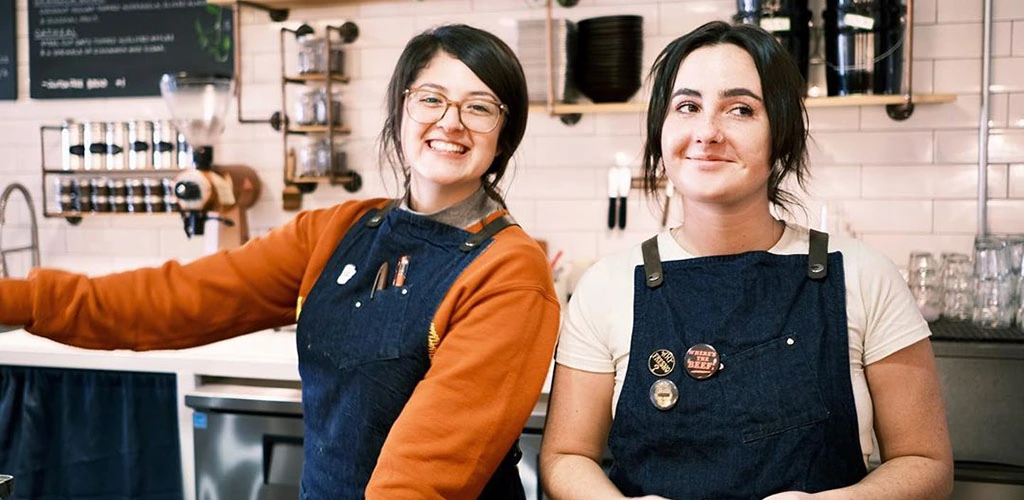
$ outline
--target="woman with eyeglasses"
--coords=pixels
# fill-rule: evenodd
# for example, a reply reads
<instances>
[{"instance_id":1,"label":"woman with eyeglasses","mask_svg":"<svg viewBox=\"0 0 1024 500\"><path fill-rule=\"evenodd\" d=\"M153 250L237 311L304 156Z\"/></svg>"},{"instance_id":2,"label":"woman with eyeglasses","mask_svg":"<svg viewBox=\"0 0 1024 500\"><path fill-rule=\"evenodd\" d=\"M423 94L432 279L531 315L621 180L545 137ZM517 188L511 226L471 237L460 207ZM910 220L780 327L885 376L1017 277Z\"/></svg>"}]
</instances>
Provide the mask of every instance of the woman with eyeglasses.
<instances>
[{"instance_id":1,"label":"woman with eyeglasses","mask_svg":"<svg viewBox=\"0 0 1024 500\"><path fill-rule=\"evenodd\" d=\"M402 52L386 92L388 115L380 137L380 156L404 177L405 192L397 198L347 202L325 209L302 212L290 222L240 248L182 264L171 261L160 267L95 278L38 268L25 280L0 281L0 324L24 324L29 331L67 344L100 349L124 348L140 350L189 347L296 322L305 432L301 498L310 500L352 498L515 499L525 497L516 467L520 454L515 443L539 395L552 358L560 311L544 253L510 216L497 186L524 134L527 120L527 88L520 64L508 46L492 34L463 24L433 28L413 38ZM141 289L148 300L136 298Z\"/></svg>"}]
</instances>

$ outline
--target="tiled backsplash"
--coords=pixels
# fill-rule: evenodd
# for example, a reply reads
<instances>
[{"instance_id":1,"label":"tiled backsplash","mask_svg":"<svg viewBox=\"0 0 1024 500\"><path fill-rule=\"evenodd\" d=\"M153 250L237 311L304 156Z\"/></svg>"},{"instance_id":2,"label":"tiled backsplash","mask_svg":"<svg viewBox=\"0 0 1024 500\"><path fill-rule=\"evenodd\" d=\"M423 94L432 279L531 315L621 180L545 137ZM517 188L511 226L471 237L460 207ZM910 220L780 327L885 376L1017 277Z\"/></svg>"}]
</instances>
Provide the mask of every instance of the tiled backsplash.
<instances>
[{"instance_id":1,"label":"tiled backsplash","mask_svg":"<svg viewBox=\"0 0 1024 500\"><path fill-rule=\"evenodd\" d=\"M914 88L919 93L957 93L956 103L917 106L912 117L899 123L888 118L883 107L810 109L812 182L799 218L817 227L822 205L847 228L903 266L911 249L967 252L977 228L977 157L981 70L982 0L915 0ZM625 232L605 230L607 204L605 174L618 151L640 158L643 118L639 113L587 114L573 127L537 111L531 114L526 136L509 176L508 201L517 219L533 236L547 240L550 251L564 250L563 262L584 262L638 242L661 228L655 207L634 191ZM343 88L344 118L354 132L347 142L349 164L362 173L365 187L355 195L326 185L304 198L304 208L323 207L351 198L395 194L389 172L378 173L375 139L382 124L383 88L405 41L420 30L444 22L465 22L496 32L514 46L515 19L544 17L542 0L378 0L337 6L293 10L290 26L304 20L316 25L352 20L360 26L360 38L346 48L346 71L353 81ZM1006 90L991 100L992 126L1016 129L991 136L988 216L991 232L1024 232L1024 0L994 0L993 83ZM73 227L60 218L39 221L43 263L94 274L158 263L170 257L188 261L204 253L202 240L187 241L177 216L92 217ZM162 119L169 115L160 98L69 100L28 100L25 0L18 0L20 100L0 103L0 185L21 181L33 190L38 214L41 200L38 127L72 117L82 120ZM575 20L602 15L643 14L646 68L668 41L706 21L731 17L737 4L731 0L583 0L573 9L555 7L555 15ZM216 148L216 162L248 164L258 171L264 184L262 196L249 214L254 234L261 234L294 216L281 209L282 163L281 139L268 125L230 123ZM270 23L262 12L243 10L243 109L246 118L264 118L279 109L278 24ZM27 218L15 201L2 241L6 247L27 238Z\"/></svg>"}]
</instances>

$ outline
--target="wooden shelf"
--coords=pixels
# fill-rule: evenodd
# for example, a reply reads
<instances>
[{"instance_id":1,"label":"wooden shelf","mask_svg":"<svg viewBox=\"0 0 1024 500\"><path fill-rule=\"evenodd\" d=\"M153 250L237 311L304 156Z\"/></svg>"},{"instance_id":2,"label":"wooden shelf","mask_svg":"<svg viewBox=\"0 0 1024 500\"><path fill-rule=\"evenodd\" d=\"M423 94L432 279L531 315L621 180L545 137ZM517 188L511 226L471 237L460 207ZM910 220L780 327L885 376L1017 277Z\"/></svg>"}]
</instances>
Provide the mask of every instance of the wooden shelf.
<instances>
[{"instance_id":1,"label":"wooden shelf","mask_svg":"<svg viewBox=\"0 0 1024 500\"><path fill-rule=\"evenodd\" d=\"M287 182L295 184L317 184L323 182L330 182L332 177L326 176L307 176L305 177L295 177L288 179L287 178Z\"/></svg>"},{"instance_id":2,"label":"wooden shelf","mask_svg":"<svg viewBox=\"0 0 1024 500\"><path fill-rule=\"evenodd\" d=\"M628 102L624 103L597 103L575 104L553 104L552 114L573 114L577 113L581 114L590 113L629 113L645 111L647 104L640 102ZM548 112L547 105L543 103L532 103L529 108L531 112Z\"/></svg>"},{"instance_id":3,"label":"wooden shelf","mask_svg":"<svg viewBox=\"0 0 1024 500\"><path fill-rule=\"evenodd\" d=\"M47 175L61 175L87 177L122 177L126 178L135 177L171 177L179 175L183 169L166 169L120 170L71 170L55 169L45 168L42 172Z\"/></svg>"},{"instance_id":4,"label":"wooden shelf","mask_svg":"<svg viewBox=\"0 0 1024 500\"><path fill-rule=\"evenodd\" d=\"M904 104L905 100L904 95L852 95L848 96L805 98L805 104L807 108L818 107L874 106L879 105ZM956 94L914 94L911 101L915 104L934 104L956 102Z\"/></svg>"},{"instance_id":5,"label":"wooden shelf","mask_svg":"<svg viewBox=\"0 0 1024 500\"><path fill-rule=\"evenodd\" d=\"M285 76L284 81L288 83L297 83L302 84L314 82L323 82L327 81L329 75L332 82L349 83L350 79L348 76L339 74L315 73L309 73L307 74L301 74Z\"/></svg>"},{"instance_id":6,"label":"wooden shelf","mask_svg":"<svg viewBox=\"0 0 1024 500\"><path fill-rule=\"evenodd\" d=\"M366 1L364 0L254 0L254 2L272 8L312 7L321 6L335 6L347 3L354 3L357 1ZM207 0L207 4L229 7L234 6L236 0Z\"/></svg>"},{"instance_id":7,"label":"wooden shelf","mask_svg":"<svg viewBox=\"0 0 1024 500\"><path fill-rule=\"evenodd\" d=\"M871 106L897 104L902 104L905 96L899 95L853 95L851 96L827 97L806 98L805 103L807 108L824 107ZM645 112L647 102L627 102L625 103L563 104L554 104L550 113L555 115L597 113L624 113ZM930 104L956 102L956 94L914 94L912 103L919 104ZM548 112L547 104L541 103L534 103L530 105L530 112Z\"/></svg>"},{"instance_id":8,"label":"wooden shelf","mask_svg":"<svg viewBox=\"0 0 1024 500\"><path fill-rule=\"evenodd\" d=\"M354 172L348 171L348 172L336 175L337 176L316 176L294 177L286 178L286 183L295 184L318 184L322 183L337 184L343 184L352 181L354 177Z\"/></svg>"},{"instance_id":9,"label":"wooden shelf","mask_svg":"<svg viewBox=\"0 0 1024 500\"><path fill-rule=\"evenodd\" d=\"M80 212L75 211L59 212L48 212L44 213L44 217L49 218L85 217L96 216L140 216L169 215L180 216L180 212L176 209L171 211L137 212L118 212L110 211L102 212L98 211Z\"/></svg>"},{"instance_id":10,"label":"wooden shelf","mask_svg":"<svg viewBox=\"0 0 1024 500\"><path fill-rule=\"evenodd\" d=\"M328 133L329 126L324 125L296 125L292 126L288 126L287 133L307 134L312 133ZM345 135L350 134L351 130L347 127L343 126L335 126L332 131L336 134Z\"/></svg>"}]
</instances>

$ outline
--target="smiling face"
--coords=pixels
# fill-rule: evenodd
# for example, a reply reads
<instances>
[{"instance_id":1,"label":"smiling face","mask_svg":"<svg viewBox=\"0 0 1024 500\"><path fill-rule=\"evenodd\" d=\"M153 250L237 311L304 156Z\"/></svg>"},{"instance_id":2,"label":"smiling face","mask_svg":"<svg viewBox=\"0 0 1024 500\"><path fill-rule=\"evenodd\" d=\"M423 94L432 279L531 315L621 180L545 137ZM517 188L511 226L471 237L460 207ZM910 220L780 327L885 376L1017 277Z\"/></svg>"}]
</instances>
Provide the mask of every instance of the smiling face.
<instances>
[{"instance_id":1,"label":"smiling face","mask_svg":"<svg viewBox=\"0 0 1024 500\"><path fill-rule=\"evenodd\" d=\"M401 142L406 163L410 169L410 192L412 206L415 210L429 212L439 210L467 198L481 186L482 179L498 152L497 145L504 118L500 118L497 126L489 132L483 133L467 129L460 118L458 104L452 104L438 122L430 124L420 123L412 119L407 112L403 114L401 126ZM442 95L448 101L460 103L470 100L501 102L494 92L462 62L441 50L422 69L409 87Z\"/></svg>"},{"instance_id":2,"label":"smiling face","mask_svg":"<svg viewBox=\"0 0 1024 500\"><path fill-rule=\"evenodd\" d=\"M662 131L661 145L666 172L687 205L696 204L719 207L749 206L753 203L769 204L767 187L770 172L771 142L769 119L765 108L759 74L751 57L746 51L733 44L718 44L697 48L683 60L677 73Z\"/></svg>"}]
</instances>

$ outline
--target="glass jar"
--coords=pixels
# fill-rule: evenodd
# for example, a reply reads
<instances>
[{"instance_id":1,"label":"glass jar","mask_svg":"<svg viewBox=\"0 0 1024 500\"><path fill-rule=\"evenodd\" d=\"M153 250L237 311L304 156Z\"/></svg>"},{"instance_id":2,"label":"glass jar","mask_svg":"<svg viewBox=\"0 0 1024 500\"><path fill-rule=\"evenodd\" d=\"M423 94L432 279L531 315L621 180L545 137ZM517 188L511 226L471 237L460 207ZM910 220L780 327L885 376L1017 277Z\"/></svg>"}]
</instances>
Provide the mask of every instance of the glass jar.
<instances>
[{"instance_id":1,"label":"glass jar","mask_svg":"<svg viewBox=\"0 0 1024 500\"><path fill-rule=\"evenodd\" d=\"M298 125L315 125L317 122L316 116L317 108L317 103L320 98L320 89L315 88L305 88L300 91L297 97L294 109L295 121Z\"/></svg>"},{"instance_id":2,"label":"glass jar","mask_svg":"<svg viewBox=\"0 0 1024 500\"><path fill-rule=\"evenodd\" d=\"M110 204L113 211L119 213L128 213L128 200L125 196L121 195L116 195L111 197Z\"/></svg>"},{"instance_id":3,"label":"glass jar","mask_svg":"<svg viewBox=\"0 0 1024 500\"><path fill-rule=\"evenodd\" d=\"M135 170L148 169L152 167L152 156L151 147L153 139L153 123L149 121L134 121L127 124L127 167L131 170Z\"/></svg>"},{"instance_id":4,"label":"glass jar","mask_svg":"<svg viewBox=\"0 0 1024 500\"><path fill-rule=\"evenodd\" d=\"M58 199L59 203L59 212L79 212L79 207L77 197L73 198L71 194L60 194Z\"/></svg>"},{"instance_id":5,"label":"glass jar","mask_svg":"<svg viewBox=\"0 0 1024 500\"><path fill-rule=\"evenodd\" d=\"M147 196L145 201L148 207L148 211L157 213L166 211L166 208L163 196L151 194Z\"/></svg>"},{"instance_id":6,"label":"glass jar","mask_svg":"<svg viewBox=\"0 0 1024 500\"><path fill-rule=\"evenodd\" d=\"M295 175L298 177L322 177L327 176L330 171L331 161L331 155L330 144L326 136L320 135L310 135L298 146L296 153L296 170Z\"/></svg>"},{"instance_id":7,"label":"glass jar","mask_svg":"<svg viewBox=\"0 0 1024 500\"><path fill-rule=\"evenodd\" d=\"M316 122L320 125L326 125L330 122L334 125L341 125L341 112L342 110L340 98L340 92L336 90L330 91L330 99L328 99L328 93L326 88L319 88L319 99L317 100L316 115ZM330 104L330 120L328 120L328 101Z\"/></svg>"},{"instance_id":8,"label":"glass jar","mask_svg":"<svg viewBox=\"0 0 1024 500\"><path fill-rule=\"evenodd\" d=\"M127 205L128 211L134 213L145 213L148 211L146 206L145 199L144 195L134 195L130 197L129 196Z\"/></svg>"},{"instance_id":9,"label":"glass jar","mask_svg":"<svg viewBox=\"0 0 1024 500\"><path fill-rule=\"evenodd\" d=\"M177 137L177 133L171 121L164 120L153 123L152 140L152 164L154 169L172 169L176 168L175 161L175 149Z\"/></svg>"},{"instance_id":10,"label":"glass jar","mask_svg":"<svg viewBox=\"0 0 1024 500\"><path fill-rule=\"evenodd\" d=\"M341 125L341 107L340 94L337 90L330 93L332 97L328 100L328 93L325 87L308 87L301 90L297 96L294 109L295 120L298 125L308 126L313 125L328 125L328 101L331 107L331 122L335 125Z\"/></svg>"},{"instance_id":11,"label":"glass jar","mask_svg":"<svg viewBox=\"0 0 1024 500\"><path fill-rule=\"evenodd\" d=\"M84 143L84 124L74 122L69 120L62 125L61 136L61 168L64 170L81 170L83 166L83 161L85 148Z\"/></svg>"},{"instance_id":12,"label":"glass jar","mask_svg":"<svg viewBox=\"0 0 1024 500\"><path fill-rule=\"evenodd\" d=\"M107 154L108 149L106 136L107 122L85 122L83 140L84 151L83 168L86 170L101 170L106 168Z\"/></svg>"},{"instance_id":13,"label":"glass jar","mask_svg":"<svg viewBox=\"0 0 1024 500\"><path fill-rule=\"evenodd\" d=\"M107 148L106 165L106 170L122 170L126 168L127 164L126 146L127 138L127 127L125 122L108 122L106 125L106 138L105 140Z\"/></svg>"},{"instance_id":14,"label":"glass jar","mask_svg":"<svg viewBox=\"0 0 1024 500\"><path fill-rule=\"evenodd\" d=\"M91 211L103 213L110 212L112 208L110 202L110 197L105 195L98 195L90 199L92 200L87 203L83 198L82 209L83 212Z\"/></svg>"},{"instance_id":15,"label":"glass jar","mask_svg":"<svg viewBox=\"0 0 1024 500\"><path fill-rule=\"evenodd\" d=\"M298 70L300 74L323 73L329 72L341 74L343 70L344 54L341 48L341 42L332 41L330 51L330 58L327 57L327 40L323 37L309 35L299 38Z\"/></svg>"}]
</instances>

